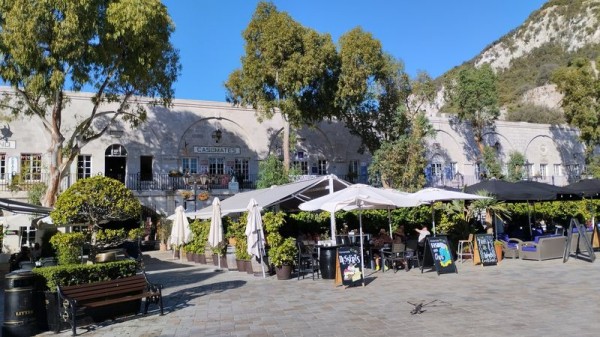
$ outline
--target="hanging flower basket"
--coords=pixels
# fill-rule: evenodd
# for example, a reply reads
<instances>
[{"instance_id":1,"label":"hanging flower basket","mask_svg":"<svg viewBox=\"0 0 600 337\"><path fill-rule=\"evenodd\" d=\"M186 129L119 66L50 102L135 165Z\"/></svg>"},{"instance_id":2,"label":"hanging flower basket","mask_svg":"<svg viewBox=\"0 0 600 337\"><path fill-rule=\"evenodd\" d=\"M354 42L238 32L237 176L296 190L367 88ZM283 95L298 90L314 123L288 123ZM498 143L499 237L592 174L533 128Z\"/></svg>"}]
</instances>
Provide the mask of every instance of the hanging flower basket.
<instances>
[{"instance_id":1,"label":"hanging flower basket","mask_svg":"<svg viewBox=\"0 0 600 337\"><path fill-rule=\"evenodd\" d=\"M199 199L197 200L203 201L207 201L210 196L210 194L206 191L204 191L199 193L197 198Z\"/></svg>"}]
</instances>

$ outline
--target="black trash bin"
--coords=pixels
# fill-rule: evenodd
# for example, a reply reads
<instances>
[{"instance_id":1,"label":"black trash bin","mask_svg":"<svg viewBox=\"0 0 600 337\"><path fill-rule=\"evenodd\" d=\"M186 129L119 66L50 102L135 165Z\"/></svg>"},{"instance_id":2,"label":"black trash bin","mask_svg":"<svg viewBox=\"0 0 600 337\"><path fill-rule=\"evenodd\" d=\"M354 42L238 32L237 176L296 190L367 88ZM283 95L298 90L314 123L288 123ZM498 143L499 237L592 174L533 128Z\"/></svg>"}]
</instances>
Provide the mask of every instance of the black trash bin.
<instances>
[{"instance_id":1,"label":"black trash bin","mask_svg":"<svg viewBox=\"0 0 600 337\"><path fill-rule=\"evenodd\" d=\"M4 313L4 321L2 327L2 337L17 336L31 336L39 332L34 306L34 276L33 272L26 270L18 270L5 275L5 282Z\"/></svg>"}]
</instances>

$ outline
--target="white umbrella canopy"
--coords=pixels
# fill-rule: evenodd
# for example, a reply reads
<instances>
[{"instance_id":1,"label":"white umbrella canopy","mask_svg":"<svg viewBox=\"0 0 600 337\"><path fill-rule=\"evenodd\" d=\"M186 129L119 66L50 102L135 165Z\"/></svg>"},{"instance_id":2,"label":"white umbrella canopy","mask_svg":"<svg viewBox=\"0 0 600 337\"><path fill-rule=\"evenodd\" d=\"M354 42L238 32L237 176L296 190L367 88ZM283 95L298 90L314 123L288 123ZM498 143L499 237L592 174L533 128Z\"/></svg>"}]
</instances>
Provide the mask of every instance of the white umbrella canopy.
<instances>
[{"instance_id":1,"label":"white umbrella canopy","mask_svg":"<svg viewBox=\"0 0 600 337\"><path fill-rule=\"evenodd\" d=\"M171 233L171 239L170 241L171 245L179 246L186 243L190 241L191 237L191 232L188 221L182 206L177 206L175 213L175 217L172 228ZM175 254L175 250L174 248L173 254Z\"/></svg>"},{"instance_id":2,"label":"white umbrella canopy","mask_svg":"<svg viewBox=\"0 0 600 337\"><path fill-rule=\"evenodd\" d=\"M247 223L245 233L247 237L247 250L250 255L259 258L262 268L263 278L266 277L263 262L265 241L264 237L262 219L259 206L256 200L251 198L247 207L248 211Z\"/></svg>"},{"instance_id":3,"label":"white umbrella canopy","mask_svg":"<svg viewBox=\"0 0 600 337\"><path fill-rule=\"evenodd\" d=\"M392 209L398 207L413 207L421 205L423 202L413 198L410 194L389 189L382 189L363 184L354 184L342 190L312 200L299 205L299 209L307 211L324 210L333 213L339 210L371 209ZM334 240L336 230L335 223L332 223L331 230L331 234L332 240Z\"/></svg>"},{"instance_id":4,"label":"white umbrella canopy","mask_svg":"<svg viewBox=\"0 0 600 337\"><path fill-rule=\"evenodd\" d=\"M361 255L364 256L362 216L362 210L369 209L389 209L399 207L414 207L423 203L410 195L387 189L382 189L363 184L355 184L334 193L300 204L299 208L306 211L323 210L328 211L333 213L339 210L359 210L359 223L360 245ZM364 274L364 259L361 257L361 269ZM336 230L332 227L332 238Z\"/></svg>"},{"instance_id":5,"label":"white umbrella canopy","mask_svg":"<svg viewBox=\"0 0 600 337\"><path fill-rule=\"evenodd\" d=\"M221 208L220 199L217 197L215 197L212 202L213 210L210 227L209 231L208 242L211 247L217 247L223 240L223 231L221 213ZM218 265L219 269L221 268L220 263L221 261L220 254L218 254Z\"/></svg>"},{"instance_id":6,"label":"white umbrella canopy","mask_svg":"<svg viewBox=\"0 0 600 337\"><path fill-rule=\"evenodd\" d=\"M448 190L437 188L425 188L411 194L412 197L419 200L423 203L428 203L432 204L437 201L465 200L491 199L490 197ZM432 227L433 235L436 236L435 221L435 216L432 206Z\"/></svg>"}]
</instances>

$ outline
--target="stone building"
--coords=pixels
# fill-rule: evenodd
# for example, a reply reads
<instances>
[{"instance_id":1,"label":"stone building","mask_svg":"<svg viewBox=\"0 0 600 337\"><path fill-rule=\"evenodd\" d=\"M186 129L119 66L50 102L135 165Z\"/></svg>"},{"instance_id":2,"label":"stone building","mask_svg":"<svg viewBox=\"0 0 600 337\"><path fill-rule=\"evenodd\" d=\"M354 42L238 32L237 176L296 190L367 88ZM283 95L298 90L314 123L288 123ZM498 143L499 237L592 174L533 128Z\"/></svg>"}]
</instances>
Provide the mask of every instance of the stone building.
<instances>
[{"instance_id":1,"label":"stone building","mask_svg":"<svg viewBox=\"0 0 600 337\"><path fill-rule=\"evenodd\" d=\"M121 122L111 126L104 136L84 146L80 154L71 166L69 175L63 179L61 188L65 189L79 179L100 174L120 180L135 193L146 207L170 215L178 204L199 209L209 204L211 199L198 200L199 192L208 191L209 195L224 198L241 190L255 188L259 163L271 154L280 155L284 121L279 114L260 123L252 109L235 107L227 103L175 99L170 108L156 107L146 103L148 115L147 122L135 129ZM577 140L577 130L568 127L498 121L494 130L489 130L485 135L485 143L494 147L505 164L511 151L518 151L526 155L528 176L541 181L562 185L576 178L583 167L583 147ZM20 118L1 123L0 130L0 197L26 201L28 191L34 183L47 181L49 137L38 118ZM306 175L333 174L353 182L367 182L367 169L370 162L370 154L359 154L360 140L351 134L341 123L323 122L314 127L298 129L291 161ZM427 177L429 184L459 187L477 182L481 176L479 158L468 127L443 114L430 115L430 120L437 132L434 139L429 140ZM91 93L70 93L62 129L72 128L76 121L89 113ZM191 191L195 196L189 201L184 200L181 190ZM104 110L117 109L108 104ZM101 127L101 120L95 127Z\"/></svg>"}]
</instances>

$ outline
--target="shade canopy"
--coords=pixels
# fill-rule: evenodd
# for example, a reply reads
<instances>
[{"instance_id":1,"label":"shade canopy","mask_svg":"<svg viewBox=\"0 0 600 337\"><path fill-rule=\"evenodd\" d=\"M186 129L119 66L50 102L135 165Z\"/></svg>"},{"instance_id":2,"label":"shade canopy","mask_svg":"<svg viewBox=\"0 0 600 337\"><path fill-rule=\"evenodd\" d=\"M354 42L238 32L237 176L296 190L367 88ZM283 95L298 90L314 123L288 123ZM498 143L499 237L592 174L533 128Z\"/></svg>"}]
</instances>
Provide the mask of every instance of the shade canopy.
<instances>
[{"instance_id":1,"label":"shade canopy","mask_svg":"<svg viewBox=\"0 0 600 337\"><path fill-rule=\"evenodd\" d=\"M600 179L584 179L570 184L565 187L585 198L600 198Z\"/></svg>"},{"instance_id":2,"label":"shade canopy","mask_svg":"<svg viewBox=\"0 0 600 337\"><path fill-rule=\"evenodd\" d=\"M247 211L247 207L251 199L255 200L258 206L259 210L277 205L282 209L297 210L300 203L328 194L331 188L334 192L345 188L351 184L338 178L334 175L329 175L320 177L303 180L292 183L244 192L236 194L222 201L221 204L222 215L233 213L242 213ZM192 212L185 213L190 217L210 218L212 214L212 206L208 206L194 213Z\"/></svg>"},{"instance_id":3,"label":"shade canopy","mask_svg":"<svg viewBox=\"0 0 600 337\"><path fill-rule=\"evenodd\" d=\"M265 243L262 219L259 206L255 199L250 199L246 209L248 212L245 233L247 237L247 251L250 255L259 259L262 269L263 277L266 277L264 267L263 259L265 254L264 251Z\"/></svg>"},{"instance_id":4,"label":"shade canopy","mask_svg":"<svg viewBox=\"0 0 600 337\"><path fill-rule=\"evenodd\" d=\"M480 182L466 187L464 192L471 193L476 193L483 190L498 200L510 202L546 201L558 200L562 199L564 195L568 195L572 189L567 190L560 187L542 183L534 182L518 182L516 183L500 180L493 179Z\"/></svg>"},{"instance_id":5,"label":"shade canopy","mask_svg":"<svg viewBox=\"0 0 600 337\"><path fill-rule=\"evenodd\" d=\"M223 231L221 213L220 200L217 196L216 198L214 198L212 203L213 207L213 213L211 219L210 227L209 231L208 242L211 247L217 247L223 240Z\"/></svg>"},{"instance_id":6,"label":"shade canopy","mask_svg":"<svg viewBox=\"0 0 600 337\"><path fill-rule=\"evenodd\" d=\"M324 210L333 213L339 210L372 209L386 209L400 207L413 207L421 205L423 203L407 194L393 190L377 188L363 184L354 184L344 189L328 195L323 196L299 205L299 209L307 211Z\"/></svg>"},{"instance_id":7,"label":"shade canopy","mask_svg":"<svg viewBox=\"0 0 600 337\"><path fill-rule=\"evenodd\" d=\"M490 197L480 195L449 190L438 188L425 188L409 195L412 197L424 203L429 203L439 201L462 200L471 200L486 199L490 199Z\"/></svg>"}]
</instances>

